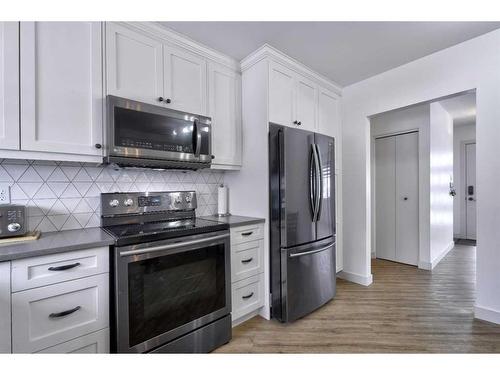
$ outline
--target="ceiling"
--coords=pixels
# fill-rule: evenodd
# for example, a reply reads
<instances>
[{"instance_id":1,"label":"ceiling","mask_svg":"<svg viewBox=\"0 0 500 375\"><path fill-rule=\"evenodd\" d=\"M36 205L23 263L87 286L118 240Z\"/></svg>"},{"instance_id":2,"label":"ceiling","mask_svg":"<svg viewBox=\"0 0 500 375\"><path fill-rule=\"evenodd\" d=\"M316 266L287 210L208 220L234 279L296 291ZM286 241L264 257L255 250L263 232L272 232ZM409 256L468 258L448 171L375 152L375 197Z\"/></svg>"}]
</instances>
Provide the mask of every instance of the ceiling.
<instances>
[{"instance_id":1,"label":"ceiling","mask_svg":"<svg viewBox=\"0 0 500 375\"><path fill-rule=\"evenodd\" d=\"M173 29L199 42L240 60L265 43L269 44L298 60L342 86L346 86L391 69L445 48L449 47L493 30L500 27L500 22L158 22L163 26Z\"/></svg>"},{"instance_id":2,"label":"ceiling","mask_svg":"<svg viewBox=\"0 0 500 375\"><path fill-rule=\"evenodd\" d=\"M452 98L439 101L439 102L443 107L450 115L453 119L454 126L466 125L471 124L475 124L476 116L476 96L475 92L452 97Z\"/></svg>"}]
</instances>

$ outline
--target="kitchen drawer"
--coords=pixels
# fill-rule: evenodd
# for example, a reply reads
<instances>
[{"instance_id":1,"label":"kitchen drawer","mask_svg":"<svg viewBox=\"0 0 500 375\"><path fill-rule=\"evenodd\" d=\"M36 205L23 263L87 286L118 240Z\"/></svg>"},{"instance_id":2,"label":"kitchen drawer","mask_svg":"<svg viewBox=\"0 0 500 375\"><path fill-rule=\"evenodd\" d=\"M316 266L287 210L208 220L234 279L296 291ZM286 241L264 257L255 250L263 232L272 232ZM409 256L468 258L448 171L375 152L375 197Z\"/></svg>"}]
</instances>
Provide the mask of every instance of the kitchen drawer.
<instances>
[{"instance_id":1,"label":"kitchen drawer","mask_svg":"<svg viewBox=\"0 0 500 375\"><path fill-rule=\"evenodd\" d=\"M43 256L29 258L12 261L12 291L14 292L52 284L107 272L109 272L109 247L95 248Z\"/></svg>"},{"instance_id":2,"label":"kitchen drawer","mask_svg":"<svg viewBox=\"0 0 500 375\"><path fill-rule=\"evenodd\" d=\"M12 294L12 336L13 352L20 353L35 352L108 327L109 323L109 275L107 273L66 282L19 292ZM51 314L61 314L57 316Z\"/></svg>"},{"instance_id":3,"label":"kitchen drawer","mask_svg":"<svg viewBox=\"0 0 500 375\"><path fill-rule=\"evenodd\" d=\"M237 244L264 238L264 226L261 222L260 224L249 225L232 228L230 229L231 235L231 244Z\"/></svg>"},{"instance_id":4,"label":"kitchen drawer","mask_svg":"<svg viewBox=\"0 0 500 375\"><path fill-rule=\"evenodd\" d=\"M104 329L99 331L59 344L37 352L38 353L69 353L84 354L109 353L110 351L109 345L110 341L110 334L109 329Z\"/></svg>"},{"instance_id":5,"label":"kitchen drawer","mask_svg":"<svg viewBox=\"0 0 500 375\"><path fill-rule=\"evenodd\" d=\"M264 273L236 282L232 284L232 319L233 321L264 306Z\"/></svg>"},{"instance_id":6,"label":"kitchen drawer","mask_svg":"<svg viewBox=\"0 0 500 375\"><path fill-rule=\"evenodd\" d=\"M231 270L232 274L231 279L234 282L256 275L263 272L263 261L264 243L263 238L259 240L253 241L232 245L231 250Z\"/></svg>"}]
</instances>

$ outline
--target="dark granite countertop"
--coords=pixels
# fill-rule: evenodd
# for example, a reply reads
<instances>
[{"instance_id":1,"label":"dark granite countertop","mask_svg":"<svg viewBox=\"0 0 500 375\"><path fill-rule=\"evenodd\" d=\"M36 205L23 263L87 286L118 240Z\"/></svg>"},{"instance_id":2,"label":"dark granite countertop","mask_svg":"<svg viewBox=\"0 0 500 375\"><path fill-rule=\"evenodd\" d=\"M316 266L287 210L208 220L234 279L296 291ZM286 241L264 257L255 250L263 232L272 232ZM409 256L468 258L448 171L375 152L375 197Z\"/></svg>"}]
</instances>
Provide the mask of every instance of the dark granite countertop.
<instances>
[{"instance_id":1,"label":"dark granite countertop","mask_svg":"<svg viewBox=\"0 0 500 375\"><path fill-rule=\"evenodd\" d=\"M6 261L37 256L59 253L101 246L108 246L114 243L114 239L100 228L86 228L88 229L66 230L66 231L42 233L38 240L22 242L16 244L0 245L0 261Z\"/></svg>"},{"instance_id":2,"label":"dark granite countertop","mask_svg":"<svg viewBox=\"0 0 500 375\"><path fill-rule=\"evenodd\" d=\"M203 216L199 218L203 219L210 220L229 224L230 227L234 227L254 224L259 223L265 223L265 218L260 218L241 216L233 215L222 217L215 216Z\"/></svg>"}]
</instances>

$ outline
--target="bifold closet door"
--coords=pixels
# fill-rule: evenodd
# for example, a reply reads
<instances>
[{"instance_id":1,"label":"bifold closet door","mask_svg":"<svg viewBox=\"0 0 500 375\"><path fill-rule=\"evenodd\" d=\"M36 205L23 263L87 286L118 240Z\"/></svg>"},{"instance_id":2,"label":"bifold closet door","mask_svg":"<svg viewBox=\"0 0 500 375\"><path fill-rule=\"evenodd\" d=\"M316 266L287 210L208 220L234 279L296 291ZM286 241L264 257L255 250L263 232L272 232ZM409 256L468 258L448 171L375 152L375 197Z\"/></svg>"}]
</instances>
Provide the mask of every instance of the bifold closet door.
<instances>
[{"instance_id":1,"label":"bifold closet door","mask_svg":"<svg viewBox=\"0 0 500 375\"><path fill-rule=\"evenodd\" d=\"M414 265L418 265L419 239L418 188L418 133L414 132L396 136L396 143L395 147L396 155L396 181L395 185L396 193L396 256L396 261L403 263Z\"/></svg>"},{"instance_id":2,"label":"bifold closet door","mask_svg":"<svg viewBox=\"0 0 500 375\"><path fill-rule=\"evenodd\" d=\"M395 223L396 213L395 201L396 157L396 146L395 137L380 138L375 140L375 176L376 180L375 184L376 228L376 250L377 258L396 261L396 252L395 233L396 227Z\"/></svg>"},{"instance_id":3,"label":"bifold closet door","mask_svg":"<svg viewBox=\"0 0 500 375\"><path fill-rule=\"evenodd\" d=\"M418 264L419 233L418 218L418 132L375 139L375 170L376 252L378 258L414 265Z\"/></svg>"}]
</instances>

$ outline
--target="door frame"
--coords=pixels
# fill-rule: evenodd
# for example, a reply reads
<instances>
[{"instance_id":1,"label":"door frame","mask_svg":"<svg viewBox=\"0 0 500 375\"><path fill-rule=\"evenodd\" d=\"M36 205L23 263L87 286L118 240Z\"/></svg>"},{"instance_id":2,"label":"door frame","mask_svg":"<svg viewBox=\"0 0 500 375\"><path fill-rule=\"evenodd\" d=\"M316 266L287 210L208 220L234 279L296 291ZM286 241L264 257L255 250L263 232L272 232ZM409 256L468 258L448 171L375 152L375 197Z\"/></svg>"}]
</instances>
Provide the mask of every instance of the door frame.
<instances>
[{"instance_id":1,"label":"door frame","mask_svg":"<svg viewBox=\"0 0 500 375\"><path fill-rule=\"evenodd\" d=\"M418 128L409 128L404 130L385 132L376 135L370 133L370 162L371 174L370 179L371 193L370 191L371 199L371 259L377 259L376 250L376 189L375 184L376 178L375 155L375 143L376 139L384 138L412 133L418 133L418 197L419 201L418 208L419 241L418 248L419 248L417 264L418 268L427 269L421 265L422 255L427 249L424 246L425 242L423 238L422 228L425 224L425 211L424 209L425 201L423 197L425 189L423 185L424 181L425 170L425 166L423 162L425 160L422 139L423 134L422 129ZM372 133L372 130L370 126L370 132Z\"/></svg>"},{"instance_id":2,"label":"door frame","mask_svg":"<svg viewBox=\"0 0 500 375\"><path fill-rule=\"evenodd\" d=\"M459 187L464 195L464 199L461 200L462 211L460 226L461 238L468 239L467 236L467 194L465 193L467 186L466 182L467 178L467 165L466 146L472 144L476 144L476 159L477 157L477 145L476 140L465 140L460 142L460 163L461 179ZM476 185L475 187L477 192L477 160L476 163ZM477 193L476 196L476 219L477 217ZM476 241L477 239L477 232L476 234Z\"/></svg>"}]
</instances>

